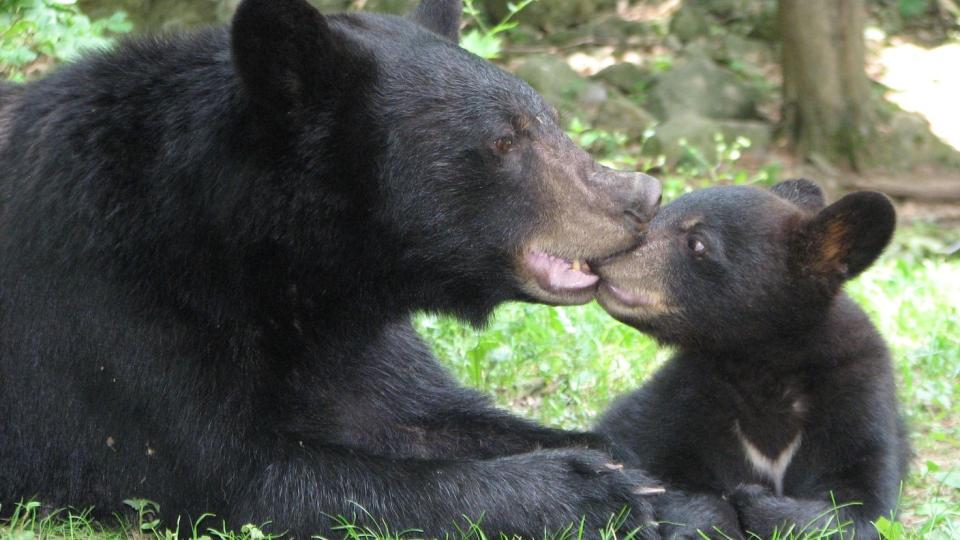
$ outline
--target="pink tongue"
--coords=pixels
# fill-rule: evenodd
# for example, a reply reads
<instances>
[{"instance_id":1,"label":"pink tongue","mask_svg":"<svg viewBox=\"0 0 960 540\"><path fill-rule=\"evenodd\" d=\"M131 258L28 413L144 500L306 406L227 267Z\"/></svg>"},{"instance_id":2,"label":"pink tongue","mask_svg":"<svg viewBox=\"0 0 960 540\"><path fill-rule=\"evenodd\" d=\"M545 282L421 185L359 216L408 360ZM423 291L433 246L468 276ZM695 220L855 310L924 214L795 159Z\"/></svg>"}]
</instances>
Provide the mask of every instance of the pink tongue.
<instances>
[{"instance_id":1,"label":"pink tongue","mask_svg":"<svg viewBox=\"0 0 960 540\"><path fill-rule=\"evenodd\" d=\"M574 290L587 288L595 284L600 279L596 275L573 269L567 261L540 251L527 253L526 257L529 268L533 271L537 280L541 287L552 290Z\"/></svg>"}]
</instances>

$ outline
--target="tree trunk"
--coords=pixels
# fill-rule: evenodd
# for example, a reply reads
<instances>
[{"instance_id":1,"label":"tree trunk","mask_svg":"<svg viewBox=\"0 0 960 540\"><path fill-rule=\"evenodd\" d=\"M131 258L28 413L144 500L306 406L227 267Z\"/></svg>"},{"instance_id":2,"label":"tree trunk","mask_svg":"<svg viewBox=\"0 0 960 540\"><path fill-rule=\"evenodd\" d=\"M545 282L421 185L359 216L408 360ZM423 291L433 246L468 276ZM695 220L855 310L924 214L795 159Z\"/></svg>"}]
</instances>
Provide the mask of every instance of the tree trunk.
<instances>
[{"instance_id":1,"label":"tree trunk","mask_svg":"<svg viewBox=\"0 0 960 540\"><path fill-rule=\"evenodd\" d=\"M866 140L870 137L872 110L869 83L865 71L865 50L864 37L865 12L863 0L778 0L779 22L783 39L783 117L784 125L800 155L806 158L818 156L832 162L845 161L855 168L861 166Z\"/></svg>"}]
</instances>

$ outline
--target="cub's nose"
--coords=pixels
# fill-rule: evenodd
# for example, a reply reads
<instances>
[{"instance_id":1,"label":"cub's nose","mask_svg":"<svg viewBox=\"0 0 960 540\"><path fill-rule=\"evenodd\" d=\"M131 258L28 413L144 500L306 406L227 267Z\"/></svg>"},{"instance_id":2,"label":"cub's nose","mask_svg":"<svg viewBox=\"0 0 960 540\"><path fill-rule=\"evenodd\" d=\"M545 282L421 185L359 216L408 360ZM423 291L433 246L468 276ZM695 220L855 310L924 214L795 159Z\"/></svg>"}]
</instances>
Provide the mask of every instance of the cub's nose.
<instances>
[{"instance_id":1,"label":"cub's nose","mask_svg":"<svg viewBox=\"0 0 960 540\"><path fill-rule=\"evenodd\" d=\"M634 176L633 184L634 188L626 202L627 206L624 212L627 217L639 225L643 225L651 221L658 212L662 199L662 188L659 180L643 173L628 173Z\"/></svg>"}]
</instances>

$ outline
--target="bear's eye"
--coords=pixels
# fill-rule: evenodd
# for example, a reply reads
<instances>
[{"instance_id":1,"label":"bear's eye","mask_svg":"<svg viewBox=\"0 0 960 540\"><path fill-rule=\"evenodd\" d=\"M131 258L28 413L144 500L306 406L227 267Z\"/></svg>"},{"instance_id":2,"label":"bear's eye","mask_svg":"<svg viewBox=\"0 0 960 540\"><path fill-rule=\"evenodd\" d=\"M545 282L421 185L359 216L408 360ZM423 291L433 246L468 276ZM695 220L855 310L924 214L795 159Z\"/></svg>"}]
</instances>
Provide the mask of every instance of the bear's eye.
<instances>
[{"instance_id":1,"label":"bear's eye","mask_svg":"<svg viewBox=\"0 0 960 540\"><path fill-rule=\"evenodd\" d=\"M512 150L514 143L513 138L508 136L498 138L495 142L496 151L502 154L507 154Z\"/></svg>"},{"instance_id":2,"label":"bear's eye","mask_svg":"<svg viewBox=\"0 0 960 540\"><path fill-rule=\"evenodd\" d=\"M706 247L704 243L698 238L694 236L690 236L687 240L687 245L691 252L698 256L703 255L706 251Z\"/></svg>"}]
</instances>

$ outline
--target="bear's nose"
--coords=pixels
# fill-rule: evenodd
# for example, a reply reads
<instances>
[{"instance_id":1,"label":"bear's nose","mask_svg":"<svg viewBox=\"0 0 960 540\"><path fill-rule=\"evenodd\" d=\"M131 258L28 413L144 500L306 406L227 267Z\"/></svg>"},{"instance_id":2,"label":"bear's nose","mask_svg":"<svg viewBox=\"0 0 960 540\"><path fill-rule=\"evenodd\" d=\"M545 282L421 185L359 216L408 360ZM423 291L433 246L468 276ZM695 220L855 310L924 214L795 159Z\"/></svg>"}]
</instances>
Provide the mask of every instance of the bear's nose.
<instances>
[{"instance_id":1,"label":"bear's nose","mask_svg":"<svg viewBox=\"0 0 960 540\"><path fill-rule=\"evenodd\" d=\"M655 216L659 208L662 194L660 181L652 176L638 172L618 171L602 166L590 177L595 187L608 195L606 199L611 206L607 207L616 215L624 215L632 225L645 225Z\"/></svg>"},{"instance_id":2,"label":"bear's nose","mask_svg":"<svg viewBox=\"0 0 960 540\"><path fill-rule=\"evenodd\" d=\"M637 225L644 225L653 219L659 209L662 199L662 189L659 180L643 173L632 173L635 177L633 183L634 188L629 195L625 215Z\"/></svg>"}]
</instances>

